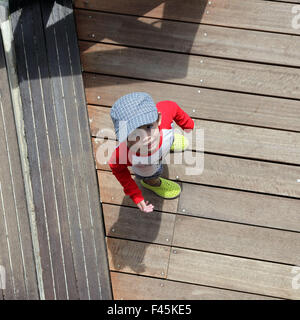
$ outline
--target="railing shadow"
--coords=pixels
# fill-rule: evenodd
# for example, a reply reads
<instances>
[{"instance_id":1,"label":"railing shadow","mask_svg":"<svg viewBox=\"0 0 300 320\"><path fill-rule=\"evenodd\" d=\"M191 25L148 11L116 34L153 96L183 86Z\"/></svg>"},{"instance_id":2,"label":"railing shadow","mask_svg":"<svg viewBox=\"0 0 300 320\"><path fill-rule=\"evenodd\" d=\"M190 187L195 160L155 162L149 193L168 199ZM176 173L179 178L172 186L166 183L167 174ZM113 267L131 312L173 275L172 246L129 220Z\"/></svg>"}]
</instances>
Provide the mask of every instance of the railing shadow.
<instances>
[{"instance_id":1,"label":"railing shadow","mask_svg":"<svg viewBox=\"0 0 300 320\"><path fill-rule=\"evenodd\" d=\"M110 19L111 24L117 27L108 28L104 21L101 25L102 30L95 30L96 38L96 42L84 42L81 47L81 56L83 65L88 72L93 72L102 74L126 77L124 83L131 83L137 81L132 78L147 79L147 69L151 70L151 75L155 74L155 79L162 81L170 79L182 79L186 77L189 63L189 53L193 46L195 36L199 27L198 23L181 24L169 20L179 16L178 13L184 13L184 17L189 17L189 21L200 22L207 4L207 0L189 0L185 1L169 0L154 1L138 0L133 0L130 5L135 8L134 13L137 17L132 17L121 24L118 22L118 16L110 15L103 19ZM175 51L178 47L183 54L179 54L173 55L171 62L164 59L157 59L157 55L153 55L153 51L138 53L137 57L131 57L132 48L116 47L112 50L108 49L104 49L97 50L97 43L102 41L115 43L122 45L130 45L131 42L137 44L142 48L153 48L152 40L157 44L161 43L161 49L169 51ZM137 20L150 10L164 3L162 19L157 19L151 24ZM130 30L138 30L138 39L131 40ZM188 36L183 39L178 27L184 27ZM162 70L167 69L171 71L163 75ZM90 87L96 82L85 84ZM127 42L123 44L123 40Z\"/></svg>"}]
</instances>

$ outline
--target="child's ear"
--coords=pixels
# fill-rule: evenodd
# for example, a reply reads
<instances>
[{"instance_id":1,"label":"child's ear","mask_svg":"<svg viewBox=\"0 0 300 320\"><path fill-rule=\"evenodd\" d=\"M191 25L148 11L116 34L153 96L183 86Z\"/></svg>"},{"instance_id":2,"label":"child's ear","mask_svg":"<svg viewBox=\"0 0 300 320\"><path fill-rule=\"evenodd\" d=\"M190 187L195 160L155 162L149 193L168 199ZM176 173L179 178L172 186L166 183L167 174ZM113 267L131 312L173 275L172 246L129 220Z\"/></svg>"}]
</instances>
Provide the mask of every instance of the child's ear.
<instances>
[{"instance_id":1,"label":"child's ear","mask_svg":"<svg viewBox=\"0 0 300 320\"><path fill-rule=\"evenodd\" d=\"M158 126L160 126L162 118L161 113L162 112L158 112L158 121L157 119Z\"/></svg>"}]
</instances>

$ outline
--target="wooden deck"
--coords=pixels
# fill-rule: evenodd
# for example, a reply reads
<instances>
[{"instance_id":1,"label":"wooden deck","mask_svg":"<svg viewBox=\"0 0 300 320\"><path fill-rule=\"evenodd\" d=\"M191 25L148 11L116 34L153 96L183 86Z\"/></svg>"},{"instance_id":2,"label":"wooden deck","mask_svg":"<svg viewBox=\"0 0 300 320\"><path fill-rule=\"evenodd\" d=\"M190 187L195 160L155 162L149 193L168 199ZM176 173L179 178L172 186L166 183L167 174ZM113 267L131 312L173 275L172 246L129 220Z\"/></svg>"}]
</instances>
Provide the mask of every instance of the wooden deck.
<instances>
[{"instance_id":1,"label":"wooden deck","mask_svg":"<svg viewBox=\"0 0 300 320\"><path fill-rule=\"evenodd\" d=\"M114 299L300 299L300 289L293 287L300 263L300 40L300 29L292 29L292 8L298 1L228 0L147 1L131 0L129 4L122 1L75 0L74 4L84 81L94 152L104 139L100 129L112 128L109 112L114 101L123 95L133 91L144 91L150 93L156 102L163 100L175 100L195 121L197 128L204 128L205 136L204 172L200 175L185 175L184 166L172 164L165 168L164 176L179 181L183 190L179 199L163 201L144 190L144 196L156 206L154 214L141 214L124 194L121 187L110 171L109 166L96 162L105 227L111 277ZM200 152L193 144L191 152ZM115 144L113 135L108 138Z\"/></svg>"},{"instance_id":2,"label":"wooden deck","mask_svg":"<svg viewBox=\"0 0 300 320\"><path fill-rule=\"evenodd\" d=\"M23 300L32 299L63 300L67 299L98 300L111 299L111 289L101 207L87 113L72 5L72 0L56 1L28 0L10 1L10 18L14 39L13 45L4 47L7 54L14 48L16 63L16 82L9 86L7 68L11 71L9 55L5 55L0 36L0 163L0 266L6 269L6 288L0 288L0 300Z\"/></svg>"}]
</instances>

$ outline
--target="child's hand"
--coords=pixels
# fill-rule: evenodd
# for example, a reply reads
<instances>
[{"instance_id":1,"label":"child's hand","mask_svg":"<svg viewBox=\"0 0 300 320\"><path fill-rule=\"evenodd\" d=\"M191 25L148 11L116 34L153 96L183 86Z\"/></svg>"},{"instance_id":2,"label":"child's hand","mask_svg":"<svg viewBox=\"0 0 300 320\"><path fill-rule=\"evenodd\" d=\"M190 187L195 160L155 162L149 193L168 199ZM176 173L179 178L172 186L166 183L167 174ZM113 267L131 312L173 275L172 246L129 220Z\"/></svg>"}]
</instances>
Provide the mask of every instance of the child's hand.
<instances>
[{"instance_id":1,"label":"child's hand","mask_svg":"<svg viewBox=\"0 0 300 320\"><path fill-rule=\"evenodd\" d=\"M155 207L151 204L149 204L149 201L146 201L146 202L143 200L137 204L138 208L143 212L152 212L154 208Z\"/></svg>"}]
</instances>

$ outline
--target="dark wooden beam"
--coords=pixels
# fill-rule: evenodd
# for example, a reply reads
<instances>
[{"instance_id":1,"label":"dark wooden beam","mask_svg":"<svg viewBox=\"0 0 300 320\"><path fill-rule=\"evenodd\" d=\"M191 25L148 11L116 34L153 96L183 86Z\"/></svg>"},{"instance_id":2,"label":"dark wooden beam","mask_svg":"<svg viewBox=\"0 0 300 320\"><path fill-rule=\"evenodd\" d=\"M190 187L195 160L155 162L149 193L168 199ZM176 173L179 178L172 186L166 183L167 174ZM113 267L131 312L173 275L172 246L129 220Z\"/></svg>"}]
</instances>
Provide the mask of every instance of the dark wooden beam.
<instances>
[{"instance_id":1,"label":"dark wooden beam","mask_svg":"<svg viewBox=\"0 0 300 320\"><path fill-rule=\"evenodd\" d=\"M30 225L23 179L19 149L9 84L4 51L2 43L2 36L0 31L0 152L0 257L0 265L5 268L6 280L5 290L0 290L0 299L12 300L17 299L27 300L28 299L38 299L39 297L30 230Z\"/></svg>"},{"instance_id":2,"label":"dark wooden beam","mask_svg":"<svg viewBox=\"0 0 300 320\"><path fill-rule=\"evenodd\" d=\"M31 178L42 269L42 277L45 299L111 299L111 287L109 275L103 221L94 162L81 72L81 68L71 1L25 1L11 1L11 17L14 33L18 75L22 101Z\"/></svg>"}]
</instances>

